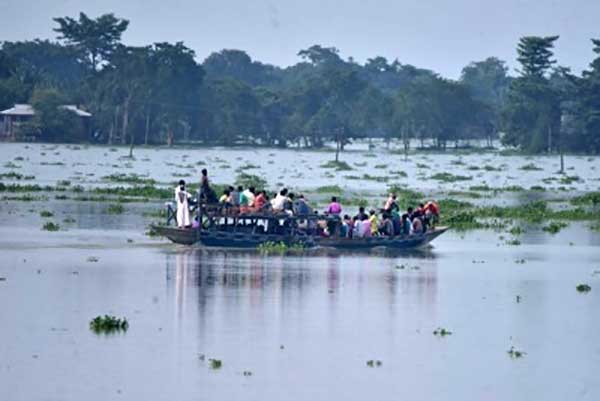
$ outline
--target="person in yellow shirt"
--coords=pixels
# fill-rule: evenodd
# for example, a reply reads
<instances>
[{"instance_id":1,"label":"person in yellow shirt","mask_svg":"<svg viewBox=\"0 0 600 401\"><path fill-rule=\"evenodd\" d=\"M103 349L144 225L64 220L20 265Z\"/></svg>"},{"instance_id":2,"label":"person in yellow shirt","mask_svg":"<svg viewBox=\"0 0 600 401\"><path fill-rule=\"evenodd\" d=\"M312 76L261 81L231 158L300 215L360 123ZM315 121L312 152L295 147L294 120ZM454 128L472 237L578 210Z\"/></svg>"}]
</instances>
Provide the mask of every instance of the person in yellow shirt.
<instances>
[{"instance_id":1,"label":"person in yellow shirt","mask_svg":"<svg viewBox=\"0 0 600 401\"><path fill-rule=\"evenodd\" d=\"M371 231L371 235L374 236L378 235L379 225L379 221L377 216L375 210L371 210L370 213L369 219Z\"/></svg>"}]
</instances>

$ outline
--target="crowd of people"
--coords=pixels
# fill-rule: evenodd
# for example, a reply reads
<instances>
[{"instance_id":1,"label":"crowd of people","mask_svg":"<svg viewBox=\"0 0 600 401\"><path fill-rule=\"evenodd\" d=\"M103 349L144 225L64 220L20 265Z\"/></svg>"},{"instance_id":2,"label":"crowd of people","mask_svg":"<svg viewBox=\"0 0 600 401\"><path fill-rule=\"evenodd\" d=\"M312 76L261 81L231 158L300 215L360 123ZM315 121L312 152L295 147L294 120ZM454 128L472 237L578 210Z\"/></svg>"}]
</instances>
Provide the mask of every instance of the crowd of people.
<instances>
[{"instance_id":1,"label":"crowd of people","mask_svg":"<svg viewBox=\"0 0 600 401\"><path fill-rule=\"evenodd\" d=\"M207 170L203 169L198 197L195 201L185 187L185 182L181 180L175 191L175 199L177 203L177 211L176 216L178 227L183 228L197 225L198 221L191 221L189 211L190 207L198 203L209 205L217 205L222 215L265 214L285 214L292 216L322 215L323 218L315 230L319 235L355 238L422 234L436 223L440 213L439 206L433 201L419 204L416 208L410 207L402 213L395 194L391 192L380 210L371 209L367 214L365 207L359 207L357 214L352 217L348 214L343 214L343 208L338 198L333 196L327 208L321 213L309 205L308 201L303 194L296 195L285 187L271 197L266 190L258 190L252 186L245 188L241 185L226 187L219 198L210 186Z\"/></svg>"}]
</instances>

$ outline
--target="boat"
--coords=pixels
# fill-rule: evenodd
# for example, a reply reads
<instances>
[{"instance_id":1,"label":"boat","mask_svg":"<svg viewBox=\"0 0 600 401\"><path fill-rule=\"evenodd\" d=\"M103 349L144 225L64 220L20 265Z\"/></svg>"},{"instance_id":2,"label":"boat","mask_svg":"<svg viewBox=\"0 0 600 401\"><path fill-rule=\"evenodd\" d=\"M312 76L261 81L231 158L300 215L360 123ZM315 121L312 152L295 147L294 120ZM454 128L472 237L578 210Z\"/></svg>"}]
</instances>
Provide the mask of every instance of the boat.
<instances>
[{"instance_id":1,"label":"boat","mask_svg":"<svg viewBox=\"0 0 600 401\"><path fill-rule=\"evenodd\" d=\"M256 213L232 214L217 208L211 212L203 206L198 213L197 221L201 222L197 227L179 228L168 225L175 219L172 209L168 212L167 225L151 225L152 231L157 235L165 237L176 244L187 245L200 244L207 247L242 248L256 248L264 244L277 244L282 243L288 246L297 246L305 248L324 247L355 250L383 247L393 249L412 249L423 247L448 230L448 227L429 227L424 233L392 236L378 236L357 238L339 237L336 228L341 221L339 217L319 214L291 215L284 213ZM318 227L330 226L334 235L324 236Z\"/></svg>"}]
</instances>

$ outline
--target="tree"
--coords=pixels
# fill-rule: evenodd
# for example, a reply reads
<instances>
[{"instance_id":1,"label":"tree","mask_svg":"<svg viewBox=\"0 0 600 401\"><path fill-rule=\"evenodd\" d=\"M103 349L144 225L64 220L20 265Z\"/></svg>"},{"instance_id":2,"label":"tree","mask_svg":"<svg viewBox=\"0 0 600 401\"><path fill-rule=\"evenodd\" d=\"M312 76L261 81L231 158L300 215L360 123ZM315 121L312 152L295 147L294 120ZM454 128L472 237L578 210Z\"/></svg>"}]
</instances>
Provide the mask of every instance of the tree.
<instances>
[{"instance_id":1,"label":"tree","mask_svg":"<svg viewBox=\"0 0 600 401\"><path fill-rule=\"evenodd\" d=\"M97 71L103 62L107 61L119 45L122 33L126 30L129 24L128 20L117 18L111 13L102 15L94 19L89 18L85 13L81 12L78 20L68 17L53 18L53 20L59 24L59 28L54 28L54 31L60 33L59 39L63 40L67 43L78 47L84 56L83 61L89 66L92 71Z\"/></svg>"},{"instance_id":2,"label":"tree","mask_svg":"<svg viewBox=\"0 0 600 401\"><path fill-rule=\"evenodd\" d=\"M79 116L61 106L68 102L68 97L54 89L36 89L31 99L31 103L35 111L33 126L41 132L41 139L45 141L56 142L82 142L87 141L87 133Z\"/></svg>"},{"instance_id":3,"label":"tree","mask_svg":"<svg viewBox=\"0 0 600 401\"><path fill-rule=\"evenodd\" d=\"M557 140L560 130L561 111L560 106L560 94L550 84L547 75L551 67L554 63L552 49L559 36L543 37L522 37L517 48L518 60L521 64L521 76L513 81L510 88L507 101L503 111L503 124L505 133L502 139L504 144L519 147L520 149L536 153L544 151L550 152L557 148Z\"/></svg>"},{"instance_id":4,"label":"tree","mask_svg":"<svg viewBox=\"0 0 600 401\"><path fill-rule=\"evenodd\" d=\"M542 78L556 61L552 60L553 54L552 50L554 43L560 36L536 37L538 36L527 36L521 38L517 47L517 51L518 55L517 60L522 66L521 72L523 76L532 78L535 77Z\"/></svg>"},{"instance_id":5,"label":"tree","mask_svg":"<svg viewBox=\"0 0 600 401\"><path fill-rule=\"evenodd\" d=\"M590 69L583 72L583 78L577 82L575 109L576 110L568 115L569 119L573 119L578 135L570 138L569 143L573 146L574 150L588 152L600 153L600 40L596 39L592 39L594 53L597 55L590 65Z\"/></svg>"}]
</instances>

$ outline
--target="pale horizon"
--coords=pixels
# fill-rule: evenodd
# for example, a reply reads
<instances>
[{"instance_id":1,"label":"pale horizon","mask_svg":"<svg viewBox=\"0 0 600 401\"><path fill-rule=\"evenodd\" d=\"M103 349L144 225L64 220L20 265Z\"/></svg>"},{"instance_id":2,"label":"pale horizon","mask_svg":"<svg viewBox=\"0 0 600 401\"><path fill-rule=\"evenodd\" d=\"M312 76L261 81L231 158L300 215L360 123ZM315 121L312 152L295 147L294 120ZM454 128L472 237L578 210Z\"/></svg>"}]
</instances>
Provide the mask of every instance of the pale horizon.
<instances>
[{"instance_id":1,"label":"pale horizon","mask_svg":"<svg viewBox=\"0 0 600 401\"><path fill-rule=\"evenodd\" d=\"M260 1L252 4L230 0L215 4L185 0L167 4L156 0L119 2L112 0L93 5L80 0L68 0L57 2L33 1L34 13L20 1L6 0L0 20L0 38L4 41L15 41L56 38L54 17L68 16L76 17L81 10L92 17L111 12L118 17L130 20L130 26L123 36L124 44L137 46L164 41L171 42L182 41L195 52L200 63L211 53L225 49L245 50L254 60L283 67L300 62L297 52L315 44L338 48L343 59L350 57L362 64L369 58L380 56L434 71L445 77L457 79L463 67L474 61L479 61L492 56L507 62L511 75L515 75L517 43L520 37L531 35L541 36L560 35L555 50L557 65L569 67L579 75L594 58L590 38L600 38L595 17L600 15L600 2L580 0L565 4L551 1L509 0L499 4L483 4L474 0L464 0L451 4L441 0L432 1L427 4L410 4L404 1L361 2L357 0L347 1L342 7L337 2L308 0L301 4Z\"/></svg>"}]
</instances>

